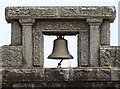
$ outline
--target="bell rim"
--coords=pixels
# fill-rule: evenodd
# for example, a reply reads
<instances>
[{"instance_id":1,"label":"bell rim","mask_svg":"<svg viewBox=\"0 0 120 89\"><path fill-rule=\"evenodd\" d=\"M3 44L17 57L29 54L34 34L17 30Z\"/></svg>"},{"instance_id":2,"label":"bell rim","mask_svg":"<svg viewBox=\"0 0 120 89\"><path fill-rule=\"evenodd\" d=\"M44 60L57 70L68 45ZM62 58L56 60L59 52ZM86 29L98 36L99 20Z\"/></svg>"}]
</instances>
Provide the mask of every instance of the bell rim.
<instances>
[{"instance_id":1,"label":"bell rim","mask_svg":"<svg viewBox=\"0 0 120 89\"><path fill-rule=\"evenodd\" d=\"M75 58L71 55L70 54L71 58L69 58L65 57L67 58L63 57L52 57L50 58L51 55L50 55L46 58L50 59L61 60L61 59L66 60L73 59Z\"/></svg>"}]
</instances>

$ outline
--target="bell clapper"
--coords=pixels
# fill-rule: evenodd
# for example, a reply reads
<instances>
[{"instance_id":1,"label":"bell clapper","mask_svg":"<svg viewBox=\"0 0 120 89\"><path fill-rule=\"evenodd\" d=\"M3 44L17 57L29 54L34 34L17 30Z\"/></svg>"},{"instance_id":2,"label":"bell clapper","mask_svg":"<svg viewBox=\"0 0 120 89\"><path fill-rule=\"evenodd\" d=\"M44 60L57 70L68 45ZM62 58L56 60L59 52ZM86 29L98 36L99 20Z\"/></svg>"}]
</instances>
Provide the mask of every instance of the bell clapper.
<instances>
[{"instance_id":1,"label":"bell clapper","mask_svg":"<svg viewBox=\"0 0 120 89\"><path fill-rule=\"evenodd\" d=\"M61 68L61 63L63 60L62 58L61 60L58 64L57 68Z\"/></svg>"},{"instance_id":2,"label":"bell clapper","mask_svg":"<svg viewBox=\"0 0 120 89\"><path fill-rule=\"evenodd\" d=\"M63 38L64 40L64 36L62 35L58 35L57 38Z\"/></svg>"}]
</instances>

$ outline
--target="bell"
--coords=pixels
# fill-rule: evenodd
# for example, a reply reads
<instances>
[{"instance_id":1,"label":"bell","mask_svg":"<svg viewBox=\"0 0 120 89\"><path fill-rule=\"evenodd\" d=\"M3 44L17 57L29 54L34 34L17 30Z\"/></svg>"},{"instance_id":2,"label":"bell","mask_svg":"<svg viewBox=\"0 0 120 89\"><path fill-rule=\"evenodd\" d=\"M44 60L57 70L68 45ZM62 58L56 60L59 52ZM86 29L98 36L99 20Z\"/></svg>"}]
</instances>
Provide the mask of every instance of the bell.
<instances>
[{"instance_id":1,"label":"bell","mask_svg":"<svg viewBox=\"0 0 120 89\"><path fill-rule=\"evenodd\" d=\"M71 56L68 50L68 45L67 47L68 44L66 39L62 38L62 36L58 36L58 38L54 40L54 45L52 53L48 56L48 59L73 59L73 58L72 54Z\"/></svg>"}]
</instances>

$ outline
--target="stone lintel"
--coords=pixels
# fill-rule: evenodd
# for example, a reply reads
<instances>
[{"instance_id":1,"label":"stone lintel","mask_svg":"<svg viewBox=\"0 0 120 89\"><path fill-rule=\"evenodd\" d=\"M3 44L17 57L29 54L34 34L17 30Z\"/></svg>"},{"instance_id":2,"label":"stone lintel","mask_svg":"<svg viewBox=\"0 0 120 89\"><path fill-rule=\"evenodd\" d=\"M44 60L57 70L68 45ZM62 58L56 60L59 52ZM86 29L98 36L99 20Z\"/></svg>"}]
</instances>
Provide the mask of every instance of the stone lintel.
<instances>
[{"instance_id":1,"label":"stone lintel","mask_svg":"<svg viewBox=\"0 0 120 89\"><path fill-rule=\"evenodd\" d=\"M3 82L9 82L13 83L12 82L16 83L29 82L35 82L42 81L40 82L44 81L47 82L52 81L50 82L59 81L63 81L61 82L70 81L76 81L80 82L85 81L111 81L111 74L111 70L113 70L107 67L106 68L98 67L94 68L88 67L84 67L82 68L64 68L60 69L56 68L41 68L37 69L39 68L26 69L24 68L20 69L4 68L2 72L3 72ZM116 81L120 81L120 76L116 76L116 78ZM120 74L119 69L118 71L116 75L119 75ZM113 77L115 77L115 76L112 76ZM116 69L115 71L117 71Z\"/></svg>"},{"instance_id":2,"label":"stone lintel","mask_svg":"<svg viewBox=\"0 0 120 89\"><path fill-rule=\"evenodd\" d=\"M93 17L105 19L109 19L112 23L113 22L116 16L116 10L114 6L52 6L52 7L50 6L46 7L45 5L44 7L38 6L23 6L19 7L6 7L5 10L5 17L8 22L11 22L12 19L16 19L28 17L36 19L60 19L58 18L65 19L79 19L83 18L85 19L89 17Z\"/></svg>"}]
</instances>

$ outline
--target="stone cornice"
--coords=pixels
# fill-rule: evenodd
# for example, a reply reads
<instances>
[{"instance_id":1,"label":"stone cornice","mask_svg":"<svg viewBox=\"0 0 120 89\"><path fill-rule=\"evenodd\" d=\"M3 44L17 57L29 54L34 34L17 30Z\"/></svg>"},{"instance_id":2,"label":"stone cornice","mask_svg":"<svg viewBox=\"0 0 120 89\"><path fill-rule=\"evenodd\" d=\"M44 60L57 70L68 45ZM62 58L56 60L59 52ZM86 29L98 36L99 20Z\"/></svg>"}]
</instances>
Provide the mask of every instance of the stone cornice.
<instances>
[{"instance_id":1,"label":"stone cornice","mask_svg":"<svg viewBox=\"0 0 120 89\"><path fill-rule=\"evenodd\" d=\"M57 18L66 19L85 19L89 17L95 17L99 18L108 19L112 22L113 22L116 16L116 10L114 6L57 6L59 7L55 6L53 7L49 6L47 7L43 6L45 7L33 6L23 6L19 7L6 7L5 10L5 17L8 22L11 22L12 19L16 19L28 17L36 19L59 19Z\"/></svg>"}]
</instances>

